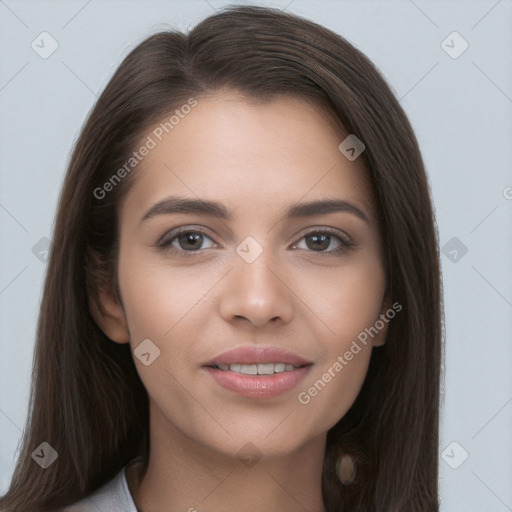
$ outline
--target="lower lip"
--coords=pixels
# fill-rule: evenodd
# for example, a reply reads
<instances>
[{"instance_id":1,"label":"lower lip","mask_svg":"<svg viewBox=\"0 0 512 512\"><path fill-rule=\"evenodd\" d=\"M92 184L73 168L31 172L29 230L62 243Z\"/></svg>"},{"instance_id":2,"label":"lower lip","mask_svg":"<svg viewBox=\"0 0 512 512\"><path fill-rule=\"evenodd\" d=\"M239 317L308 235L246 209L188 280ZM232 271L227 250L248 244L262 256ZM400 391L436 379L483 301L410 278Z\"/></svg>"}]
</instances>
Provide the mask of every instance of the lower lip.
<instances>
[{"instance_id":1,"label":"lower lip","mask_svg":"<svg viewBox=\"0 0 512 512\"><path fill-rule=\"evenodd\" d=\"M226 371L210 367L203 367L218 384L227 389L235 392L242 396L250 398L271 398L287 392L294 388L306 375L310 371L311 365L271 375L246 375L230 371Z\"/></svg>"}]
</instances>

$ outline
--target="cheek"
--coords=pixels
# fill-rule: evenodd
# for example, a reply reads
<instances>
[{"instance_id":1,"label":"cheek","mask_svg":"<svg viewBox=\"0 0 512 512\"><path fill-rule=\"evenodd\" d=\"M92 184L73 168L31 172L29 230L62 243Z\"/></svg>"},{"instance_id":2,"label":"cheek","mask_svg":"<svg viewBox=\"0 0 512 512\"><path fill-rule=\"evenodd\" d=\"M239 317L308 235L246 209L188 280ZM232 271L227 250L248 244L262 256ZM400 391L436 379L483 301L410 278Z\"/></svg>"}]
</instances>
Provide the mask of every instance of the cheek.
<instances>
[{"instance_id":1,"label":"cheek","mask_svg":"<svg viewBox=\"0 0 512 512\"><path fill-rule=\"evenodd\" d=\"M199 279L196 272L173 268L146 256L138 255L135 250L119 259L119 278L124 309L130 334L130 343L138 373L152 401L160 406L166 415L186 430L185 417L182 412L190 409L190 396L184 389L183 383L188 382L190 367L190 352L201 331L199 319L205 316L206 303L201 300L215 281L209 274ZM147 365L137 355L143 352L137 348L147 346L143 351L150 353L150 361Z\"/></svg>"},{"instance_id":2,"label":"cheek","mask_svg":"<svg viewBox=\"0 0 512 512\"><path fill-rule=\"evenodd\" d=\"M350 343L346 350L332 357L327 364L320 365L308 381L302 386L297 395L298 402L304 409L304 414L311 418L315 418L313 426L313 434L317 434L328 430L332 427L343 417L353 404L364 382L368 367L371 351L370 347L361 345L356 349L354 345L350 351Z\"/></svg>"},{"instance_id":3,"label":"cheek","mask_svg":"<svg viewBox=\"0 0 512 512\"><path fill-rule=\"evenodd\" d=\"M327 319L334 334L330 332L322 337L317 338L322 346L322 355L317 362L313 371L303 383L297 393L297 400L311 418L315 418L314 426L315 432L319 433L328 430L342 418L353 404L362 386L366 376L372 350L371 340L364 338L365 329L375 323L375 317L369 311L367 299L371 301L371 297L361 294L356 296L351 295L346 305L337 309L338 315L333 311L333 316Z\"/></svg>"},{"instance_id":4,"label":"cheek","mask_svg":"<svg viewBox=\"0 0 512 512\"><path fill-rule=\"evenodd\" d=\"M211 303L208 295L222 276L222 272L216 268L203 269L199 277L197 268L191 266L178 268L168 265L163 258L150 258L134 250L119 261L119 278L125 313L130 334L130 343L138 373L150 396L163 407L169 402L169 396L173 396L172 402L178 408L167 411L173 418L177 411L188 410L190 397L183 390L182 384L189 381L194 375L194 365L198 365L197 346L206 331L205 325L212 316ZM137 357L138 353L142 353L142 341L150 339L149 347L158 355L147 367L142 360Z\"/></svg>"},{"instance_id":5,"label":"cheek","mask_svg":"<svg viewBox=\"0 0 512 512\"><path fill-rule=\"evenodd\" d=\"M378 318L381 310L385 287L385 276L383 268L378 261L371 264L362 261L341 268L337 271L323 274L316 274L312 276L305 273L298 277L300 285L298 287L301 298L306 306L316 317L320 337L325 339L327 346L341 351L346 343L353 339L368 326L373 325Z\"/></svg>"},{"instance_id":6,"label":"cheek","mask_svg":"<svg viewBox=\"0 0 512 512\"><path fill-rule=\"evenodd\" d=\"M192 317L199 315L208 303L207 299L209 291L213 288L218 280L218 272L214 269L202 271L200 276L194 266L178 268L165 264L164 260L139 256L135 252L119 261L119 273L124 307L130 333L134 342L139 339L150 338L163 341L171 337L181 322L188 323Z\"/></svg>"},{"instance_id":7,"label":"cheek","mask_svg":"<svg viewBox=\"0 0 512 512\"><path fill-rule=\"evenodd\" d=\"M381 264L372 265L353 265L324 280L315 279L316 286L312 286L305 278L302 283L306 303L310 306L319 321L313 322L316 326L316 338L322 347L322 354L314 371L300 388L297 397L298 401L317 421L315 428L318 432L329 429L343 417L355 400L364 382L368 368L372 349L371 340L365 333L365 329L375 324L380 315L385 287L385 275Z\"/></svg>"}]
</instances>

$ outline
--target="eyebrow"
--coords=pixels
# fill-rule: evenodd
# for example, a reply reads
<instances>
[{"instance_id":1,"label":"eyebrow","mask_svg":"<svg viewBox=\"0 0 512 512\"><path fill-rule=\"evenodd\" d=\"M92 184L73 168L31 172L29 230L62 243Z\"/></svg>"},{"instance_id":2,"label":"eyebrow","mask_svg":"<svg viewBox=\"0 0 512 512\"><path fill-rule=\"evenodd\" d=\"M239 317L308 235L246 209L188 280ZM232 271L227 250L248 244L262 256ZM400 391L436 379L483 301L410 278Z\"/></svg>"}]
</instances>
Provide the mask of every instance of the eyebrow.
<instances>
[{"instance_id":1,"label":"eyebrow","mask_svg":"<svg viewBox=\"0 0 512 512\"><path fill-rule=\"evenodd\" d=\"M171 196L156 203L148 210L141 220L142 222L160 215L166 215L176 213L186 213L199 214L217 217L221 219L228 220L232 219L232 213L225 205L217 201ZM351 203L337 198L333 198L297 204L290 206L285 212L284 217L289 219L341 212L353 214L370 225L370 221L367 215L360 209Z\"/></svg>"}]
</instances>

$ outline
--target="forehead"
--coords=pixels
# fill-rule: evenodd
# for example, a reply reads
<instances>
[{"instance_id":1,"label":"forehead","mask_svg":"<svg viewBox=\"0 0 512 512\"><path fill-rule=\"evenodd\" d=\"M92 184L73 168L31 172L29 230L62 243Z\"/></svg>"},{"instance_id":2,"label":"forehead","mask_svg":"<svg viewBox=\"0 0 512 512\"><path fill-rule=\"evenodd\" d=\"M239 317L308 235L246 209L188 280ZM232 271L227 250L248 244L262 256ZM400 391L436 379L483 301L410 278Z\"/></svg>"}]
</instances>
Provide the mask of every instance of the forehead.
<instances>
[{"instance_id":1,"label":"forehead","mask_svg":"<svg viewBox=\"0 0 512 512\"><path fill-rule=\"evenodd\" d=\"M151 138L151 148L141 160L136 170L135 182L122 204L122 211L129 215L142 210L171 194L222 201L233 210L243 209L252 214L256 211L298 201L302 198L310 200L334 195L357 202L373 216L374 212L370 183L361 157L351 162L339 151L338 146L348 134L337 120L319 107L304 100L288 96L279 96L265 102L249 98L235 91L222 91L209 96L200 97L193 108L178 108L175 116L171 113L153 126L141 138L141 146Z\"/></svg>"}]
</instances>

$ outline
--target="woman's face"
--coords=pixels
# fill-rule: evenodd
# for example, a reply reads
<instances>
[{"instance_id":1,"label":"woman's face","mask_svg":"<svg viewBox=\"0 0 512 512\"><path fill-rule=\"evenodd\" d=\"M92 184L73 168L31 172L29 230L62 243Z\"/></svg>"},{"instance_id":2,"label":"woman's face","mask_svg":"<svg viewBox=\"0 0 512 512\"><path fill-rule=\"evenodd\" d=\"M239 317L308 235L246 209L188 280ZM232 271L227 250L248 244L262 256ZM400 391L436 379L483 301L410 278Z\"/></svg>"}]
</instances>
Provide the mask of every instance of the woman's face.
<instances>
[{"instance_id":1,"label":"woman's face","mask_svg":"<svg viewBox=\"0 0 512 512\"><path fill-rule=\"evenodd\" d=\"M120 207L120 245L118 275L122 308L103 298L112 318L102 324L106 333L117 342L130 342L139 375L149 394L152 431L164 434L178 431L195 442L232 457L250 446L264 456L286 455L326 433L348 410L358 394L366 374L372 347L384 343L385 327L362 343L366 327L374 326L383 310L385 276L373 200L361 157L351 161L337 148L347 135L319 109L299 99L280 97L264 104L228 90L197 99L197 104L167 133L156 125L141 139L141 146L151 137L156 144L139 162L133 186ZM195 205L176 209L176 200L193 201ZM321 206L327 200L340 202L337 206ZM216 205L213 213L207 212L210 202ZM127 335L120 334L124 323ZM233 348L241 351L226 355Z\"/></svg>"}]
</instances>

